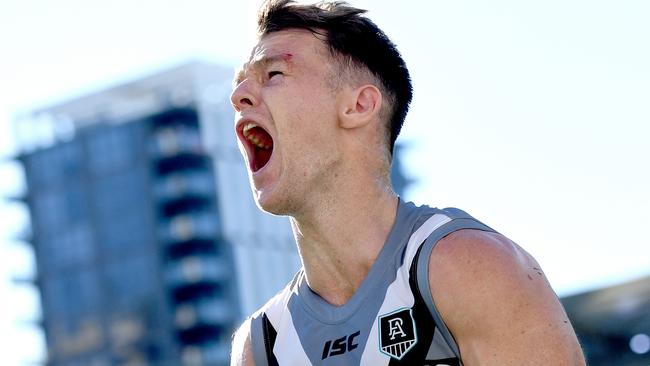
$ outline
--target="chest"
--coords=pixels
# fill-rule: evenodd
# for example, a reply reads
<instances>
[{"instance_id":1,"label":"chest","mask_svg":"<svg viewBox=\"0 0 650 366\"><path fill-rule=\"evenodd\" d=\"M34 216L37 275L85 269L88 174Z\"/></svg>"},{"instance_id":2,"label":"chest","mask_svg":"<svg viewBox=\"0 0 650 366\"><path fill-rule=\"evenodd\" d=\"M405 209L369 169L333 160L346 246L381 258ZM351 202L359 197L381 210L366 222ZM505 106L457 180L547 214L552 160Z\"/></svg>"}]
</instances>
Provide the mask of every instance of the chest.
<instances>
[{"instance_id":1,"label":"chest","mask_svg":"<svg viewBox=\"0 0 650 366\"><path fill-rule=\"evenodd\" d=\"M456 366L460 365L451 348L443 338L435 321L426 305L420 296L415 280L407 275L401 275L398 271L392 281L377 287L376 291L366 296L356 309L351 310L348 317L332 322L324 321L298 297L291 299L283 310L270 316L268 337L273 339L272 354L280 365L439 365Z\"/></svg>"}]
</instances>

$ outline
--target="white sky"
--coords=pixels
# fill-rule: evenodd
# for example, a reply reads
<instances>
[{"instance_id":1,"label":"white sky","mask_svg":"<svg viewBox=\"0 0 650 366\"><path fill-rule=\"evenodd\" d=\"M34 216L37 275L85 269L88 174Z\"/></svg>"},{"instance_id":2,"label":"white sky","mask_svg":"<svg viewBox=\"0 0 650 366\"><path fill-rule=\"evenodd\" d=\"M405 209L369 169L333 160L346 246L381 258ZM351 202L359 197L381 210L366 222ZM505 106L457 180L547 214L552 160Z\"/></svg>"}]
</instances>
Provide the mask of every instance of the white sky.
<instances>
[{"instance_id":1,"label":"white sky","mask_svg":"<svg viewBox=\"0 0 650 366\"><path fill-rule=\"evenodd\" d=\"M539 260L559 295L573 293L650 274L650 46L650 1L549 0L540 2L510 0L480 1L359 1L352 4L370 10L369 16L395 41L410 68L415 88L414 102L401 138L412 146L405 156L409 175L421 180L406 198L440 207L459 206L518 242ZM24 112L136 78L193 58L234 64L246 55L252 43L257 0L231 2L212 0L80 1L2 0L0 10L0 156L10 156L15 149L9 122ZM0 200L0 364L12 366L42 358L43 340L27 323L36 316L35 291L12 284L11 277L33 274L33 259L26 246L12 240L26 220L25 211L12 202ZM20 191L21 179L15 164L0 161L0 197Z\"/></svg>"}]
</instances>

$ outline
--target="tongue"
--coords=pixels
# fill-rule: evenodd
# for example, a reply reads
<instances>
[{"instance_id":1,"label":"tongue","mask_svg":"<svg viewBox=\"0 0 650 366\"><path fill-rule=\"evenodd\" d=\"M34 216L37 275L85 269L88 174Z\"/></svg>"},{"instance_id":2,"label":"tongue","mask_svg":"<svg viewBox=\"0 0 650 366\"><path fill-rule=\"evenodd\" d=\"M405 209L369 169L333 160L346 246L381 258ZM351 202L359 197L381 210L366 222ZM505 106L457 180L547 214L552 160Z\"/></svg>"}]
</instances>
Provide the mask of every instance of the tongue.
<instances>
[{"instance_id":1,"label":"tongue","mask_svg":"<svg viewBox=\"0 0 650 366\"><path fill-rule=\"evenodd\" d=\"M254 145L254 152L253 171L256 171L264 167L268 162L272 154L273 148L273 141L270 135L262 128L256 127L251 131L260 142L265 146L269 146L269 148L262 148Z\"/></svg>"},{"instance_id":2,"label":"tongue","mask_svg":"<svg viewBox=\"0 0 650 366\"><path fill-rule=\"evenodd\" d=\"M271 157L272 153L272 149L262 149L258 147L255 147L255 155L253 163L253 171L257 171L262 168L267 164Z\"/></svg>"}]
</instances>

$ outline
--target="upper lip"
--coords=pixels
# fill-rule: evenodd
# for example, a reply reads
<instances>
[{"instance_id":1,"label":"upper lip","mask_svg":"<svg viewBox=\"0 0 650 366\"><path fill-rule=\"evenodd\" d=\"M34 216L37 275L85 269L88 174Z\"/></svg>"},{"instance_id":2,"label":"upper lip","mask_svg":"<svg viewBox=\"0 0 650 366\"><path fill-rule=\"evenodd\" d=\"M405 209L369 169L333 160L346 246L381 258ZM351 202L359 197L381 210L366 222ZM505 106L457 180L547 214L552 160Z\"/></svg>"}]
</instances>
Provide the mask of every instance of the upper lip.
<instances>
[{"instance_id":1,"label":"upper lip","mask_svg":"<svg viewBox=\"0 0 650 366\"><path fill-rule=\"evenodd\" d=\"M259 127L263 129L271 136L272 136L267 127L262 123L255 119L249 117L241 116L237 121L235 126L236 132L238 136L242 141L246 141L246 138L244 137L243 130L245 126L249 123L252 123Z\"/></svg>"}]
</instances>

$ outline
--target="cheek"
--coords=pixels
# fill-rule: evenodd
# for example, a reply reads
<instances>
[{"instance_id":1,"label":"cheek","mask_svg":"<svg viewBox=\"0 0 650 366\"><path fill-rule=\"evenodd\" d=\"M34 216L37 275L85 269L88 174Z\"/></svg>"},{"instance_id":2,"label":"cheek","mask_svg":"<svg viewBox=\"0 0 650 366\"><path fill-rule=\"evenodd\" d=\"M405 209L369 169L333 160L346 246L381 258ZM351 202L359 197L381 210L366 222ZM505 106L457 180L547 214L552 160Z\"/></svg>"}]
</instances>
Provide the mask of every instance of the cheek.
<instances>
[{"instance_id":1,"label":"cheek","mask_svg":"<svg viewBox=\"0 0 650 366\"><path fill-rule=\"evenodd\" d=\"M279 144L284 155L283 159L300 160L303 155L313 161L319 154L327 154L335 144L337 128L336 108L332 94L318 86L310 89L298 88L286 90L281 94L269 95L267 100L269 109L275 124Z\"/></svg>"}]
</instances>

